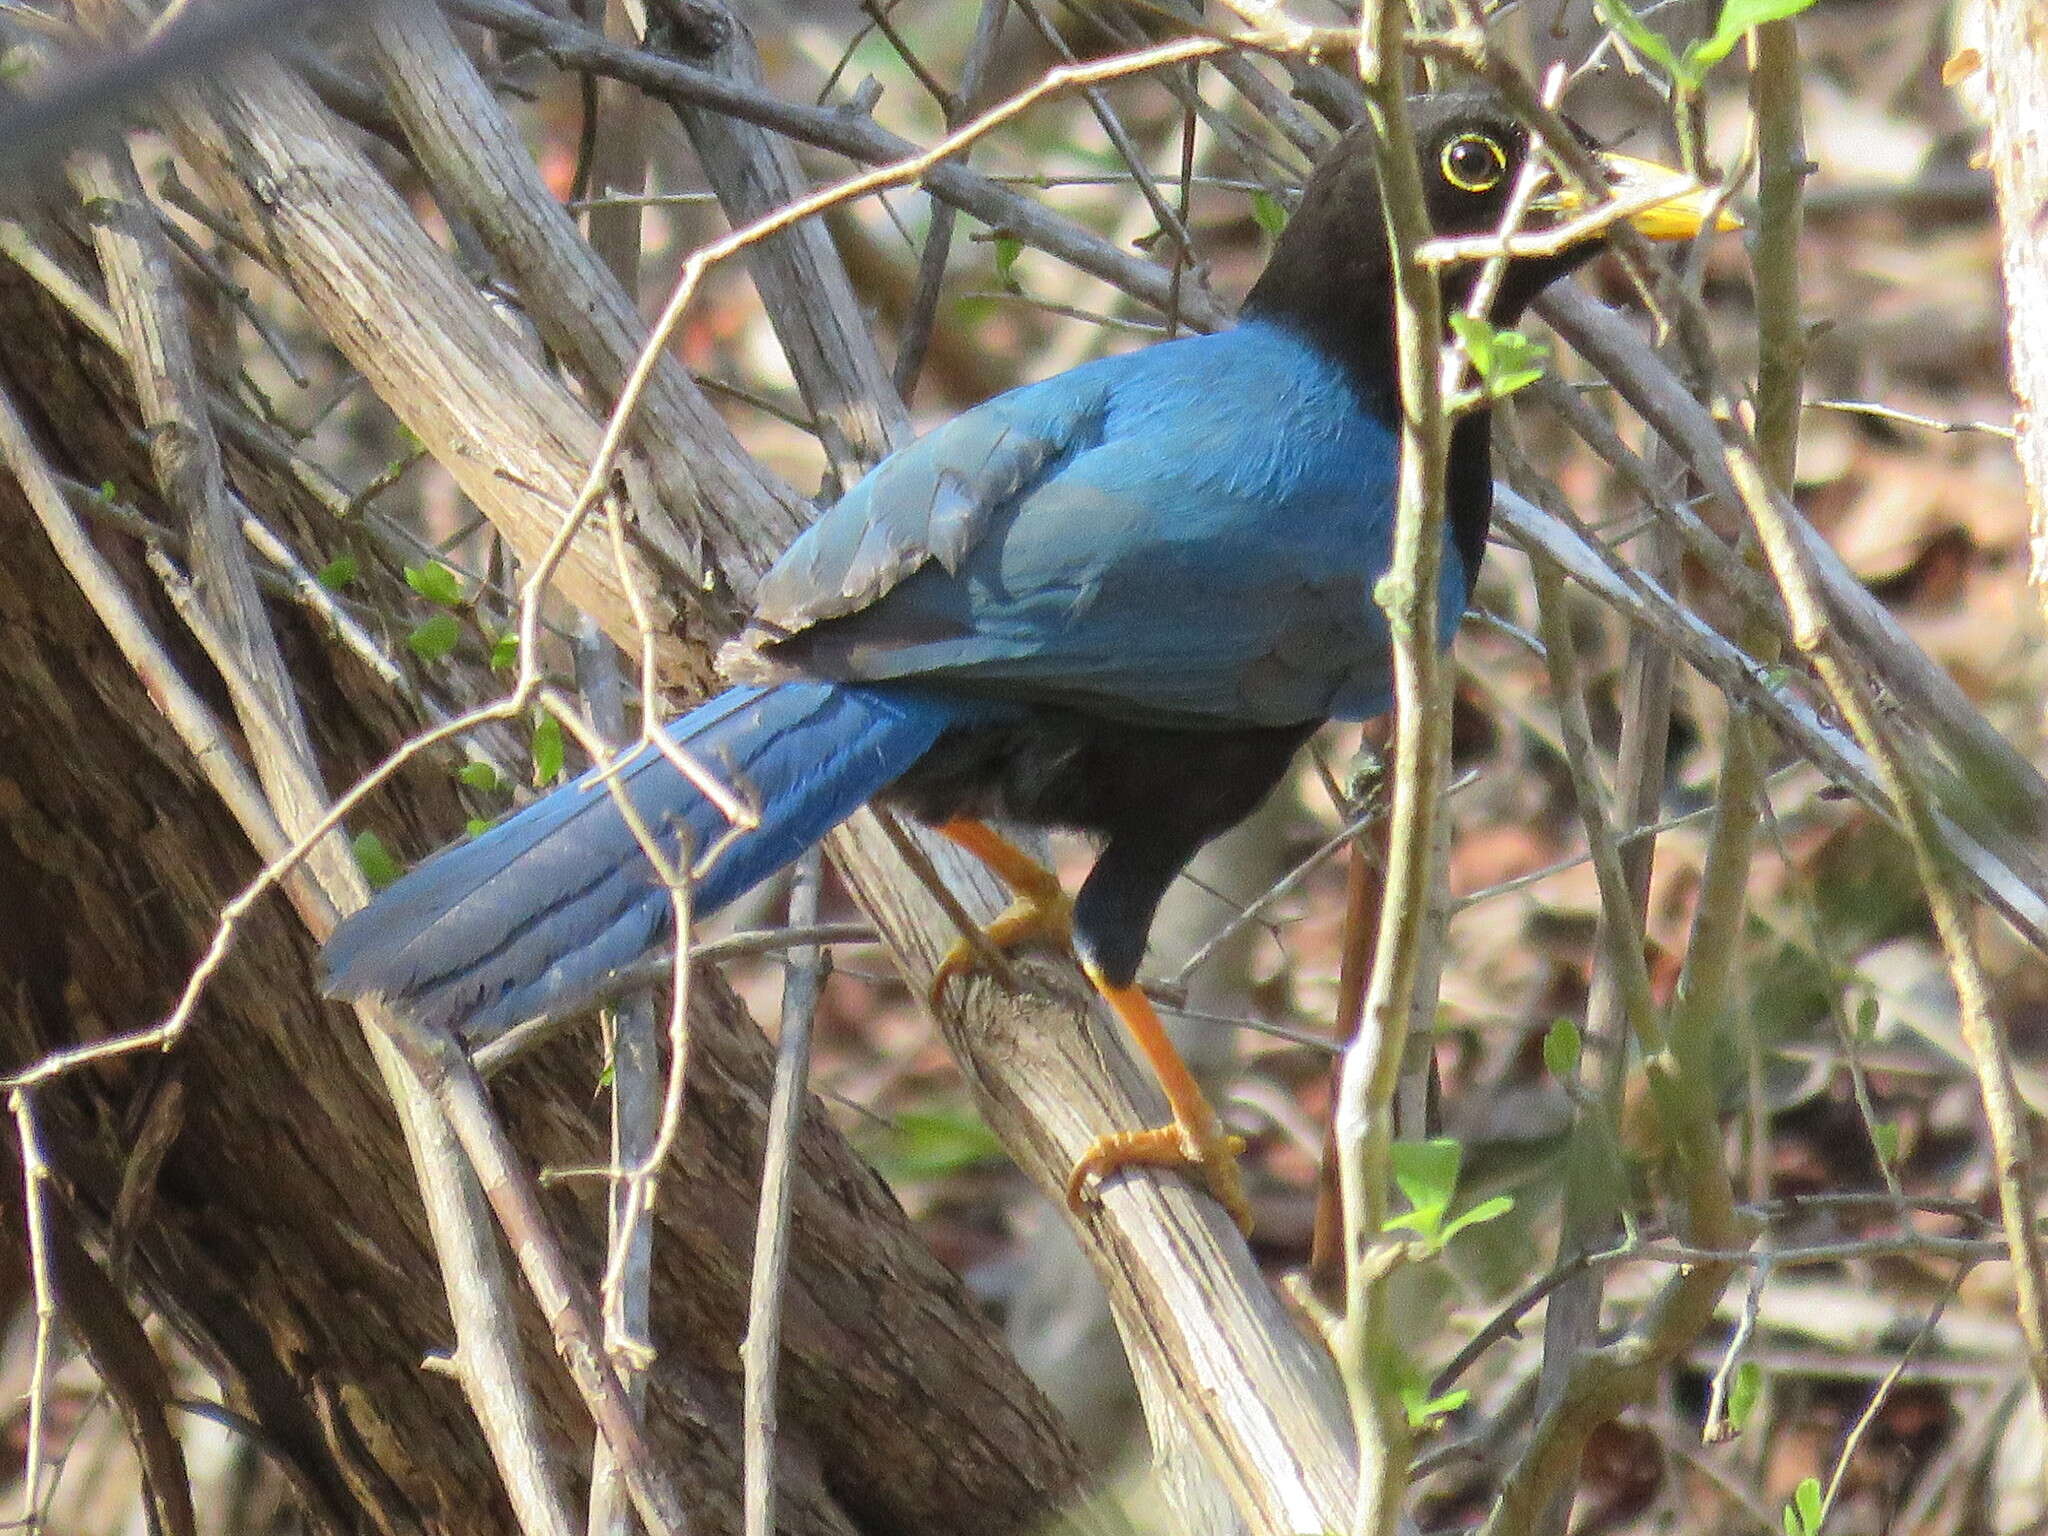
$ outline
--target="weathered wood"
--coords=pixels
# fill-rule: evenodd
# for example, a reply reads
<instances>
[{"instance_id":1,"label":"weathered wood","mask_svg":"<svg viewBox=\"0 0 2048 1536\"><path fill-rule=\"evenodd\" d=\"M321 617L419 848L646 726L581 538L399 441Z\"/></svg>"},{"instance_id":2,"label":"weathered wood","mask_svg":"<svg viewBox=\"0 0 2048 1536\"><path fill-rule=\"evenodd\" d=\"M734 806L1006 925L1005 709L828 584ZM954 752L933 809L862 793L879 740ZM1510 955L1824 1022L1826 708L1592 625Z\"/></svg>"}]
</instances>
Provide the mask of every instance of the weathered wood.
<instances>
[{"instance_id":1,"label":"weathered wood","mask_svg":"<svg viewBox=\"0 0 2048 1536\"><path fill-rule=\"evenodd\" d=\"M1999 206L2011 378L2019 409L2015 421L2018 451L2029 494L2031 577L2044 611L2048 613L2048 15L2035 0L1985 0L1979 9L1985 51L1979 65L1988 80L1991 108L1991 165Z\"/></svg>"},{"instance_id":2,"label":"weathered wood","mask_svg":"<svg viewBox=\"0 0 2048 1536\"><path fill-rule=\"evenodd\" d=\"M236 1408L264 1425L316 1524L331 1530L498 1532L506 1527L492 1469L456 1384L419 1366L452 1338L402 1138L354 1025L314 999L312 942L282 902L260 908L178 1051L95 1069L39 1094L54 1160L83 1230L103 1241L122 1186L128 1139L167 1074L183 1085L187 1117L132 1235L136 1279L216 1368ZM14 1070L53 1049L161 1018L226 901L256 869L254 857L114 649L9 484L0 500L0 738L11 744L1 782L0 1064ZM1080 1478L1079 1459L961 1286L919 1244L881 1184L815 1110L804 1131L785 1363L783 1502L790 1531L954 1531L1043 1521ZM694 1492L700 1531L737 1529L737 1358L761 1120L773 1063L768 1045L729 992L701 987L689 1122L658 1216L650 1421L677 1481ZM11 267L0 267L0 374L66 473L143 500L149 472L123 370ZM354 776L403 728L381 691L288 613L275 614L308 714L337 777ZM587 1166L605 1154L590 1104L595 1056L566 1044L511 1074L501 1093L522 1147L537 1164ZM589 1428L530 1309L518 1322L556 1444L580 1463ZM601 1184L563 1190L550 1206L577 1262L595 1274L604 1246ZM408 823L452 827L460 813L437 773L406 774L386 801ZM282 527L319 531L324 512L237 466L237 485ZM168 638L178 636L130 542L109 535L106 546ZM206 664L187 644L177 654L201 678ZM0 1202L19 1200L18 1180L0 1180Z\"/></svg>"}]
</instances>

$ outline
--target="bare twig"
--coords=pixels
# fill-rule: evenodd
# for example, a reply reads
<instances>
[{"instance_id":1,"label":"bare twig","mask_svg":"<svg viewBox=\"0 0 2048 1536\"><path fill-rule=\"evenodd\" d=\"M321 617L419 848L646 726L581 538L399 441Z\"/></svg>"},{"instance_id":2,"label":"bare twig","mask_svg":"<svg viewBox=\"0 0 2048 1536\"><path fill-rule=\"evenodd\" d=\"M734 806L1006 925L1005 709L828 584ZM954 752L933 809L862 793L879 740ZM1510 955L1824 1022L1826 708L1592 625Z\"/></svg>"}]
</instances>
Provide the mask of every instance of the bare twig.
<instances>
[{"instance_id":1,"label":"bare twig","mask_svg":"<svg viewBox=\"0 0 2048 1536\"><path fill-rule=\"evenodd\" d=\"M745 1380L745 1515L747 1536L773 1536L775 1521L776 1390L796 1143L807 1087L811 1034L823 971L823 951L813 948L794 952L785 979L775 1079L764 1146L760 1207L757 1215L749 1321L741 1349ZM788 917L799 929L816 923L820 860L815 850L798 863L793 877Z\"/></svg>"},{"instance_id":2,"label":"bare twig","mask_svg":"<svg viewBox=\"0 0 2048 1536\"><path fill-rule=\"evenodd\" d=\"M33 1532L40 1524L50 1369L58 1317L58 1299L54 1287L48 1202L51 1177L30 1089L16 1087L9 1092L9 1103L16 1125L24 1182L24 1196L34 1313L34 1342L26 1399L27 1409L25 1463L21 1481L21 1527Z\"/></svg>"},{"instance_id":3,"label":"bare twig","mask_svg":"<svg viewBox=\"0 0 2048 1536\"><path fill-rule=\"evenodd\" d=\"M606 1349L633 1412L642 1414L646 1380L652 1360L649 1305L653 1247L653 1225L641 1219L632 1192L615 1171L607 1207L608 1231L606 1270L618 1279L601 1293ZM633 988L606 1012L611 1108L611 1170L643 1167L659 1131L661 1073L652 999L644 988ZM579 629L577 652L579 683L596 727L614 744L627 735L622 675L616 650L588 619ZM591 1536L633 1536L630 1496L606 1442L601 1435L593 1447L587 1529Z\"/></svg>"},{"instance_id":4,"label":"bare twig","mask_svg":"<svg viewBox=\"0 0 2048 1536\"><path fill-rule=\"evenodd\" d=\"M1406 10L1390 0L1367 0L1360 19L1359 62L1375 132L1374 155L1390 248L1397 328L1401 411L1397 510L1390 566L1379 595L1391 628L1396 705L1387 864L1361 1028L1342 1060L1335 1111L1344 1233L1344 1306L1335 1341L1359 1446L1359 1470L1351 1527L1355 1536L1388 1536L1397 1526L1410 1456L1407 1413L1386 1376L1396 1350L1385 1289L1402 1249L1385 1234L1393 1105L1408 1030L1422 1000L1417 993L1438 870L1436 824L1448 763L1447 674L1437 652L1448 420L1444 401L1463 365L1461 353L1445 354L1443 316L1436 273L1418 255L1430 232L1407 109L1402 52Z\"/></svg>"}]
</instances>

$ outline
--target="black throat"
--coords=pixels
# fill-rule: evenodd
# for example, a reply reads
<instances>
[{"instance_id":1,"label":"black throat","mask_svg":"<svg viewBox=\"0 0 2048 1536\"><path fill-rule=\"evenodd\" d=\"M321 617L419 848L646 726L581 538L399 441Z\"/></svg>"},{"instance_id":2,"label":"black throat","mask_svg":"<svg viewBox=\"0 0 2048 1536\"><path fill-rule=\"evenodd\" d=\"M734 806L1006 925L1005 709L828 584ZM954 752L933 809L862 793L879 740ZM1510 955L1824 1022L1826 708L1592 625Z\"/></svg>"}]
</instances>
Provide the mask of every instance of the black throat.
<instances>
[{"instance_id":1,"label":"black throat","mask_svg":"<svg viewBox=\"0 0 2048 1536\"><path fill-rule=\"evenodd\" d=\"M1243 316L1288 327L1341 368L1367 414L1399 434L1398 344L1394 283L1368 129L1350 132L1320 163L1262 274L1242 303ZM1492 495L1489 412L1481 408L1464 416L1453 426L1447 462L1446 514L1469 592L1478 575L1489 532ZM1515 326L1538 293L1598 253L1599 243L1589 242L1541 259L1510 261L1489 314L1496 326ZM1442 302L1449 313L1468 303L1477 268L1468 264L1445 271Z\"/></svg>"}]
</instances>

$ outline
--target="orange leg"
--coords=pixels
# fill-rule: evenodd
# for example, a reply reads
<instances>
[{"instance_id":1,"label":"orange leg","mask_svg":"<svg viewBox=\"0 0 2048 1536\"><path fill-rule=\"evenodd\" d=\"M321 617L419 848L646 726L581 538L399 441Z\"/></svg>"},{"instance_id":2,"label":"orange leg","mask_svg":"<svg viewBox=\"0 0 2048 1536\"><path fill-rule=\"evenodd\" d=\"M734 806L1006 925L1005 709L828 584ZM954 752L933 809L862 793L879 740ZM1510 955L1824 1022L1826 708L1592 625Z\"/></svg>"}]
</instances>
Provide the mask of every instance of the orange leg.
<instances>
[{"instance_id":1,"label":"orange leg","mask_svg":"<svg viewBox=\"0 0 2048 1536\"><path fill-rule=\"evenodd\" d=\"M986 939L1005 951L1031 940L1045 940L1063 948L1071 945L1071 900L1063 891L1056 876L989 826L971 818L953 818L935 829L982 861L1012 890L1016 899L983 930ZM928 998L935 1008L953 977L971 972L977 959L976 947L964 937L944 956L932 980Z\"/></svg>"},{"instance_id":2,"label":"orange leg","mask_svg":"<svg viewBox=\"0 0 2048 1536\"><path fill-rule=\"evenodd\" d=\"M1128 1166L1194 1171L1243 1231L1250 1232L1251 1221L1236 1162L1244 1141L1226 1132L1166 1032L1149 999L1135 985L1115 986L1084 960L1083 971L1147 1058L1173 1112L1172 1124L1104 1135L1090 1146L1073 1169L1066 1188L1069 1207L1080 1214L1091 1178L1105 1178ZM988 939L1003 950L1036 938L1067 946L1072 940L1072 906L1055 875L985 824L970 818L954 818L935 829L983 861L1016 894L1012 904L983 930ZM977 949L963 938L945 957L934 976L929 997L935 1007L951 979L972 969Z\"/></svg>"},{"instance_id":3,"label":"orange leg","mask_svg":"<svg viewBox=\"0 0 2048 1536\"><path fill-rule=\"evenodd\" d=\"M1243 1233L1249 1234L1253 1222L1236 1163L1244 1140L1226 1132L1165 1030L1150 1000L1136 985L1115 986L1084 961L1084 972L1147 1058L1172 1110L1173 1123L1137 1131L1114 1132L1098 1138L1078 1161L1068 1179L1067 1202L1077 1214L1081 1211L1090 1177L1105 1178L1123 1168L1137 1166L1185 1169L1198 1175Z\"/></svg>"}]
</instances>

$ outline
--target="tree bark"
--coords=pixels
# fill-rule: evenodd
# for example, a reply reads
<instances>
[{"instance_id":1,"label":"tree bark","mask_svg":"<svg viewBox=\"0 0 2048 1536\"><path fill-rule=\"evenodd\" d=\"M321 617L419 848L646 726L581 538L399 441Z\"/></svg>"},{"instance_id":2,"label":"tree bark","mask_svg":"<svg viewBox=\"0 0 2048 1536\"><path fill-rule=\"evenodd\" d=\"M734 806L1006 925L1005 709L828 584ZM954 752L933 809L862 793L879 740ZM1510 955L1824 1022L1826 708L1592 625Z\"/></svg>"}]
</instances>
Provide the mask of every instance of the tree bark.
<instances>
[{"instance_id":1,"label":"tree bark","mask_svg":"<svg viewBox=\"0 0 2048 1536\"><path fill-rule=\"evenodd\" d=\"M261 1424L318 1529L497 1533L508 1524L496 1477L457 1384L420 1366L453 1337L403 1140L348 1012L315 1001L313 945L288 907L273 898L257 910L177 1050L87 1069L37 1093L37 1106L64 1200L98 1255L127 1254L126 1272L208 1359L237 1410ZM0 497L0 883L8 918L0 929L0 1061L14 1071L50 1052L164 1016L227 902L259 863L105 633L9 481ZM1080 1482L1078 1453L959 1283L922 1248L886 1190L814 1108L803 1134L783 1372L782 1504L792 1532L1017 1530L1049 1519ZM752 1207L773 1057L732 994L708 976L700 985L688 1118L658 1213L649 1424L678 1484L691 1492L700 1533L737 1529L739 1361ZM149 469L123 367L13 266L0 266L0 378L61 472L149 507ZM355 778L406 728L382 687L334 656L295 612L271 609L333 779ZM564 1043L509 1073L499 1097L522 1148L541 1167L602 1164L606 1143L591 1106L595 1053ZM590 1429L530 1307L518 1323L556 1448L580 1469ZM233 465L236 487L272 526L305 536L304 549L339 546L325 509L246 460ZM605 1185L593 1179L556 1187L549 1212L587 1274L602 1266ZM97 542L192 677L207 676L129 538L105 533ZM441 772L408 773L382 799L384 825L454 826L460 815ZM183 1122L153 1179L130 1149L174 1082ZM20 1183L0 1182L7 1234L21 1241Z\"/></svg>"},{"instance_id":2,"label":"tree bark","mask_svg":"<svg viewBox=\"0 0 2048 1536\"><path fill-rule=\"evenodd\" d=\"M2048 612L2048 16L2034 0L1983 0L1982 25L1991 98L1991 163L1999 206L2011 376L2017 403L2017 447L2029 496L2031 577L2044 612Z\"/></svg>"}]
</instances>

